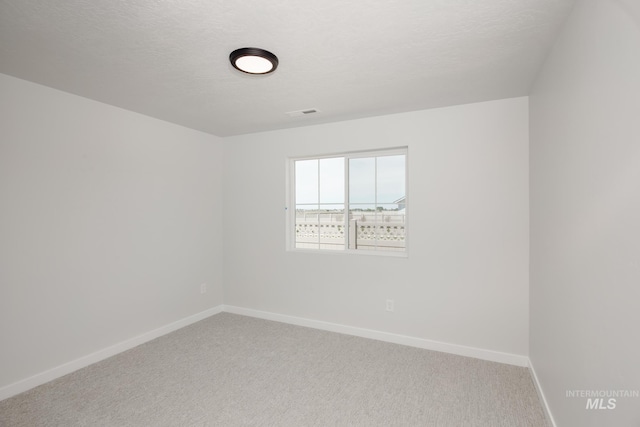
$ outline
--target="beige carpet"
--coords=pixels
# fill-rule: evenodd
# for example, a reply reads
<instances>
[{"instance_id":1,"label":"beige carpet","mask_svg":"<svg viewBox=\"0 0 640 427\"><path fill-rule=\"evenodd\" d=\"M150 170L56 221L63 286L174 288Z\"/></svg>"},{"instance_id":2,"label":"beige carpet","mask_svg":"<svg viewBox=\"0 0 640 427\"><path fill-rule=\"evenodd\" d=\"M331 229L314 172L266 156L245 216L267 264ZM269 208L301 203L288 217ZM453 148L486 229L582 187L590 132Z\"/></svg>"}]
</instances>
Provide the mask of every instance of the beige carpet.
<instances>
[{"instance_id":1,"label":"beige carpet","mask_svg":"<svg viewBox=\"0 0 640 427\"><path fill-rule=\"evenodd\" d=\"M222 313L16 396L0 402L0 426L297 426L534 426L547 426L529 371L523 368L230 314Z\"/></svg>"}]
</instances>

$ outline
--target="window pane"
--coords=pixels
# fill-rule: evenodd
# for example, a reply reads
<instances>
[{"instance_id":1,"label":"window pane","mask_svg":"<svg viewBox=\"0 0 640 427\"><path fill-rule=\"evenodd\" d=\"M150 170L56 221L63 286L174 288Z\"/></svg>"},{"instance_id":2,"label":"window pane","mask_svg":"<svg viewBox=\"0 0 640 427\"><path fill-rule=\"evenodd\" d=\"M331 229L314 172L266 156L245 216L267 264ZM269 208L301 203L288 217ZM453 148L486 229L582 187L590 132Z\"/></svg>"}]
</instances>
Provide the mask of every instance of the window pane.
<instances>
[{"instance_id":1,"label":"window pane","mask_svg":"<svg viewBox=\"0 0 640 427\"><path fill-rule=\"evenodd\" d=\"M344 203L344 158L328 158L326 159L320 159L319 165L320 171L320 182L319 186L321 203Z\"/></svg>"},{"instance_id":2,"label":"window pane","mask_svg":"<svg viewBox=\"0 0 640 427\"><path fill-rule=\"evenodd\" d=\"M398 210L396 203L395 204L379 205L376 212L376 231L375 235L376 241L376 250L393 251L403 251L405 248L405 210Z\"/></svg>"},{"instance_id":3,"label":"window pane","mask_svg":"<svg viewBox=\"0 0 640 427\"><path fill-rule=\"evenodd\" d=\"M375 250L376 244L375 231L376 217L376 213L375 209L351 209L349 212L349 228L349 249L368 250Z\"/></svg>"},{"instance_id":4,"label":"window pane","mask_svg":"<svg viewBox=\"0 0 640 427\"><path fill-rule=\"evenodd\" d=\"M375 169L375 157L357 158L349 160L349 203L375 203L375 182L376 178Z\"/></svg>"},{"instance_id":5,"label":"window pane","mask_svg":"<svg viewBox=\"0 0 640 427\"><path fill-rule=\"evenodd\" d=\"M398 207L398 204L384 204L382 205L378 205L376 210L377 216L376 220L382 222L396 223L400 223L404 224L406 214L405 210Z\"/></svg>"},{"instance_id":6,"label":"window pane","mask_svg":"<svg viewBox=\"0 0 640 427\"><path fill-rule=\"evenodd\" d=\"M398 209L396 204L387 204L385 205L378 205L374 210L370 207L374 205L363 205L359 208L355 208L351 204L349 214L349 249L366 250L399 251L405 251L405 212Z\"/></svg>"},{"instance_id":7,"label":"window pane","mask_svg":"<svg viewBox=\"0 0 640 427\"><path fill-rule=\"evenodd\" d=\"M311 210L308 205L296 206L295 231L295 248L318 249L319 247L319 219L317 206Z\"/></svg>"},{"instance_id":8,"label":"window pane","mask_svg":"<svg viewBox=\"0 0 640 427\"><path fill-rule=\"evenodd\" d=\"M312 160L303 160L295 162L295 184L296 204L318 203L318 162L317 158Z\"/></svg>"},{"instance_id":9,"label":"window pane","mask_svg":"<svg viewBox=\"0 0 640 427\"><path fill-rule=\"evenodd\" d=\"M295 236L295 248L316 249L343 250L345 243L345 235L346 231L343 204L334 204L332 205L323 205L319 208L309 209L309 205L299 205L296 209Z\"/></svg>"},{"instance_id":10,"label":"window pane","mask_svg":"<svg viewBox=\"0 0 640 427\"><path fill-rule=\"evenodd\" d=\"M377 157L377 200L378 204L385 203L393 203L398 201L405 196L405 181L406 177L405 168L405 155L395 155L393 156L387 156Z\"/></svg>"},{"instance_id":11,"label":"window pane","mask_svg":"<svg viewBox=\"0 0 640 427\"><path fill-rule=\"evenodd\" d=\"M334 205L322 205L319 214L319 229L320 249L339 250L345 250L345 234L346 230L345 225L345 212L343 204L336 204Z\"/></svg>"}]
</instances>

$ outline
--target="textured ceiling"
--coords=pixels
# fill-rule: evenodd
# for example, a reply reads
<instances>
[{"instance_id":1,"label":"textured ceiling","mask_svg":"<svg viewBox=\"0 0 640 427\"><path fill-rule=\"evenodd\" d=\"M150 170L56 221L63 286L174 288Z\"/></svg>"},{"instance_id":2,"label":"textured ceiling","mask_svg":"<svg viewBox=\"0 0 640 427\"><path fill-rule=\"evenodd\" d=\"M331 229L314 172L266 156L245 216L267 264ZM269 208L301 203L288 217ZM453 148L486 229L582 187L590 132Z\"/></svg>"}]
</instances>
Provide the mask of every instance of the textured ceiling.
<instances>
[{"instance_id":1,"label":"textured ceiling","mask_svg":"<svg viewBox=\"0 0 640 427\"><path fill-rule=\"evenodd\" d=\"M0 0L0 72L220 136L239 134L525 95L575 0L368 0L301 2L281 0L260 1L200 0ZM247 76L233 69L227 60L230 51L247 46L264 48L278 55L281 64L273 75ZM321 112L294 118L284 113L316 107Z\"/></svg>"}]
</instances>

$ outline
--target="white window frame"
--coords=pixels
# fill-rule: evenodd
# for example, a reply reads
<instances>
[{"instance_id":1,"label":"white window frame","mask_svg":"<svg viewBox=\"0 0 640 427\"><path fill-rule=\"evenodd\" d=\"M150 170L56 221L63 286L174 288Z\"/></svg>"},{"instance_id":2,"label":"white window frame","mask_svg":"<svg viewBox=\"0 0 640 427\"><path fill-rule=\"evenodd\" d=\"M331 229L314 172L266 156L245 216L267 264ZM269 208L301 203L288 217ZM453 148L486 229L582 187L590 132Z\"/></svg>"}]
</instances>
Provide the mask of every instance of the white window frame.
<instances>
[{"instance_id":1,"label":"white window frame","mask_svg":"<svg viewBox=\"0 0 640 427\"><path fill-rule=\"evenodd\" d=\"M403 257L408 257L409 245L409 210L408 147L394 147L394 148L359 151L292 157L286 159L286 204L285 208L286 216L286 250L294 252L332 254L349 254ZM386 251L382 249L370 250L349 248L349 232L345 237L345 249L340 250L297 248L295 240L296 216L296 190L295 161L335 158L345 158L345 166L344 183L345 188L344 211L344 224L345 230L349 231L349 159L388 156L405 155L405 218L404 222L405 232L405 246L404 251Z\"/></svg>"}]
</instances>

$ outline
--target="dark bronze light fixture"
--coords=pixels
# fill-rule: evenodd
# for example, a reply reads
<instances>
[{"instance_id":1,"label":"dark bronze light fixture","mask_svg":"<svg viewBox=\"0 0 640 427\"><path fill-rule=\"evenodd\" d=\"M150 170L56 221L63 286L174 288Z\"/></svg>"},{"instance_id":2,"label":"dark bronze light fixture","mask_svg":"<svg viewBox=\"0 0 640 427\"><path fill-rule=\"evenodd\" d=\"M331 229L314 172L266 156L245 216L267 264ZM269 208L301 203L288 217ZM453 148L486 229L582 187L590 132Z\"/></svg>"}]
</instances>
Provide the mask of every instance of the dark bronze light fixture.
<instances>
[{"instance_id":1,"label":"dark bronze light fixture","mask_svg":"<svg viewBox=\"0 0 640 427\"><path fill-rule=\"evenodd\" d=\"M247 47L235 50L229 55L229 59L234 68L242 72L249 74L267 74L275 71L278 65L278 58L272 53L263 49Z\"/></svg>"}]
</instances>

